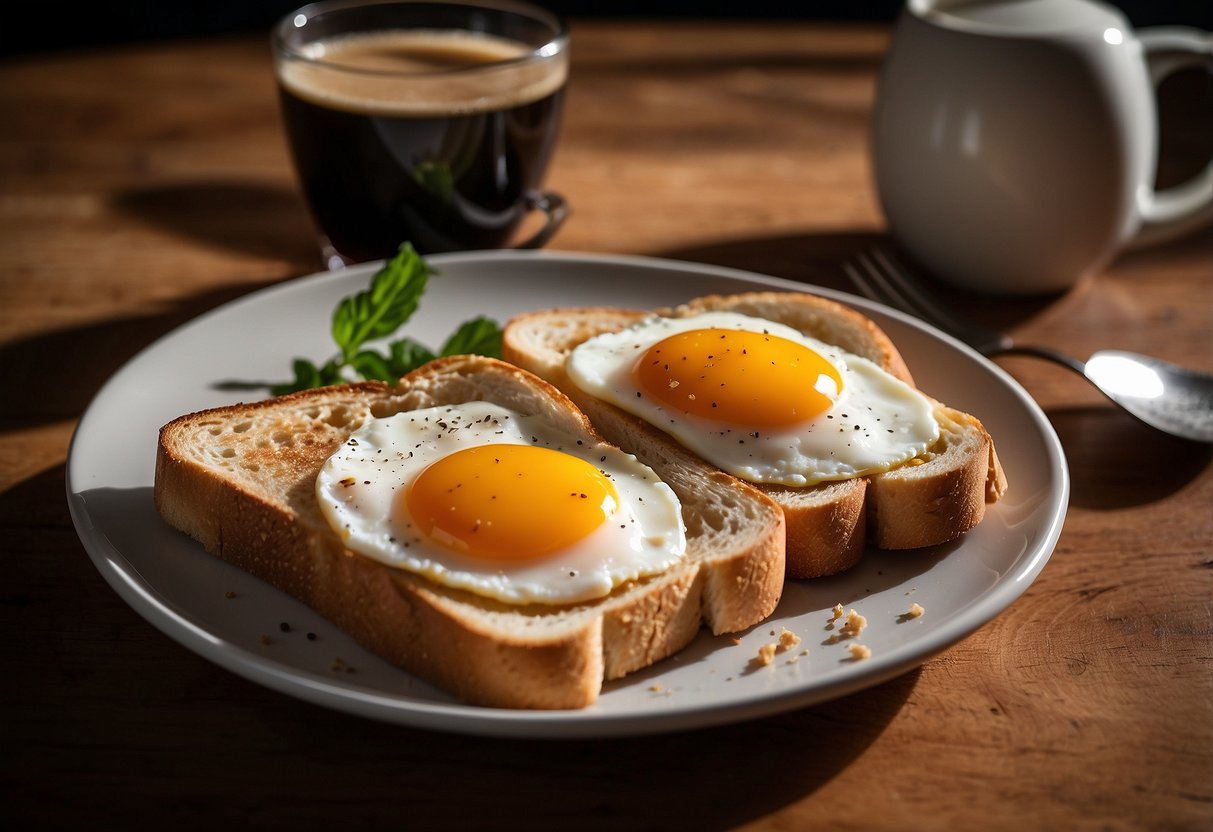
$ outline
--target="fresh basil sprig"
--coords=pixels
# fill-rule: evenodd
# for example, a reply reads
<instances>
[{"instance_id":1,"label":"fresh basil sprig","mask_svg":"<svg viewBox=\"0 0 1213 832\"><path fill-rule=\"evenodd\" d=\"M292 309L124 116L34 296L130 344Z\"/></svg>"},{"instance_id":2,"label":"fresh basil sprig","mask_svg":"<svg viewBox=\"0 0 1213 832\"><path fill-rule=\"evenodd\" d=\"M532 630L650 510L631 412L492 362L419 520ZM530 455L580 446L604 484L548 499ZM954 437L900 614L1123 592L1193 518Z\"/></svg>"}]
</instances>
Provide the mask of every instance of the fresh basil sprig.
<instances>
[{"instance_id":1,"label":"fresh basil sprig","mask_svg":"<svg viewBox=\"0 0 1213 832\"><path fill-rule=\"evenodd\" d=\"M302 357L292 362L293 380L269 386L275 395L348 381L347 368L362 378L392 381L438 356L472 353L500 358L502 329L493 321L481 315L460 325L436 353L408 336L387 343L385 352L364 346L368 342L390 336L408 321L417 309L430 277L436 273L409 243L404 243L396 255L374 275L368 288L341 300L333 312L331 333L339 352L320 366Z\"/></svg>"}]
</instances>

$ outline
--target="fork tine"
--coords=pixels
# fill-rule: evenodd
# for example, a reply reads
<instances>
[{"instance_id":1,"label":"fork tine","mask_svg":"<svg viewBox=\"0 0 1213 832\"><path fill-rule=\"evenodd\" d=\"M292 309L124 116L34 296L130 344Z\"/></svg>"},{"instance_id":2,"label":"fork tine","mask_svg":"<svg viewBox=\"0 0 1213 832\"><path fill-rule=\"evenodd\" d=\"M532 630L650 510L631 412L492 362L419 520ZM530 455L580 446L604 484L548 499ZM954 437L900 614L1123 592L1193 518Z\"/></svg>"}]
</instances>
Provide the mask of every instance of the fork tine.
<instances>
[{"instance_id":1,"label":"fork tine","mask_svg":"<svg viewBox=\"0 0 1213 832\"><path fill-rule=\"evenodd\" d=\"M883 266L881 270L886 279L897 284L901 295L913 298L914 309L921 310L920 316L959 336L963 336L971 332L972 327L956 318L947 308L933 300L931 293L917 281L910 270L893 255L879 246L873 249L873 258Z\"/></svg>"},{"instance_id":2,"label":"fork tine","mask_svg":"<svg viewBox=\"0 0 1213 832\"><path fill-rule=\"evenodd\" d=\"M855 258L857 266L848 264L847 272L865 294L874 299L883 300L944 330L986 355L1008 351L1013 345L1010 336L974 322L965 321L948 310L946 304L933 299L931 291L919 283L910 269L881 247L873 247L870 254L862 254Z\"/></svg>"},{"instance_id":3,"label":"fork tine","mask_svg":"<svg viewBox=\"0 0 1213 832\"><path fill-rule=\"evenodd\" d=\"M929 318L928 310L924 310L916 300L914 294L906 291L901 284L890 279L883 268L872 257L865 253L860 253L853 261L846 263L844 267L850 277L869 298L882 302L920 317Z\"/></svg>"},{"instance_id":4,"label":"fork tine","mask_svg":"<svg viewBox=\"0 0 1213 832\"><path fill-rule=\"evenodd\" d=\"M843 262L843 270L852 282L861 292L865 296L872 300L880 302L884 302L884 298L872 285L859 269L855 261L850 260ZM855 259L857 260L863 255L860 255Z\"/></svg>"}]
</instances>

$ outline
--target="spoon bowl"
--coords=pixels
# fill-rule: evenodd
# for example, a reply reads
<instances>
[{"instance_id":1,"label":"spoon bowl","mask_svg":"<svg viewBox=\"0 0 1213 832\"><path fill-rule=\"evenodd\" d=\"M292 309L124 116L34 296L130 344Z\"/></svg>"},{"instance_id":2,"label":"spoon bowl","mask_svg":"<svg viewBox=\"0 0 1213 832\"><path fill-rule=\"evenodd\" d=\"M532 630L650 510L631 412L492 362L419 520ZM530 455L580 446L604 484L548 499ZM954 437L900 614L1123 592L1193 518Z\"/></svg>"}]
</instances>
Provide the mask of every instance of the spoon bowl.
<instances>
[{"instance_id":1,"label":"spoon bowl","mask_svg":"<svg viewBox=\"0 0 1213 832\"><path fill-rule=\"evenodd\" d=\"M1196 371L1152 357L1119 350L1101 350L1093 354L1083 366L1082 374L1111 400L1141 421L1159 430L1190 440L1213 443L1213 375Z\"/></svg>"}]
</instances>

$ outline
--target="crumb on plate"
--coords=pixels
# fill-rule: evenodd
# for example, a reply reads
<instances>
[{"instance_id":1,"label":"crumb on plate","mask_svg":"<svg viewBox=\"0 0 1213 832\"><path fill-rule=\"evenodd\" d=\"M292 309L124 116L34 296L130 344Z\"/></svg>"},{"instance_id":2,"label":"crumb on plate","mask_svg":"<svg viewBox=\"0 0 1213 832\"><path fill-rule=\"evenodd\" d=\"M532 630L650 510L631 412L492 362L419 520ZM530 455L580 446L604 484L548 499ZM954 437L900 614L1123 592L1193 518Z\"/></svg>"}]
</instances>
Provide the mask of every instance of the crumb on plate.
<instances>
[{"instance_id":1,"label":"crumb on plate","mask_svg":"<svg viewBox=\"0 0 1213 832\"><path fill-rule=\"evenodd\" d=\"M840 633L846 637L853 637L859 635L867 625L867 621L865 617L857 612L855 609L851 609L840 629Z\"/></svg>"},{"instance_id":2,"label":"crumb on plate","mask_svg":"<svg viewBox=\"0 0 1213 832\"><path fill-rule=\"evenodd\" d=\"M777 650L777 644L773 643L767 643L760 647L756 656L752 661L759 666L771 665Z\"/></svg>"},{"instance_id":3,"label":"crumb on plate","mask_svg":"<svg viewBox=\"0 0 1213 832\"><path fill-rule=\"evenodd\" d=\"M764 644L760 647L757 654L751 661L754 666L766 666L772 663L776 654L784 652L793 648L801 643L801 638L795 633L785 628L781 628L777 641ZM770 634L776 634L773 629Z\"/></svg>"}]
</instances>

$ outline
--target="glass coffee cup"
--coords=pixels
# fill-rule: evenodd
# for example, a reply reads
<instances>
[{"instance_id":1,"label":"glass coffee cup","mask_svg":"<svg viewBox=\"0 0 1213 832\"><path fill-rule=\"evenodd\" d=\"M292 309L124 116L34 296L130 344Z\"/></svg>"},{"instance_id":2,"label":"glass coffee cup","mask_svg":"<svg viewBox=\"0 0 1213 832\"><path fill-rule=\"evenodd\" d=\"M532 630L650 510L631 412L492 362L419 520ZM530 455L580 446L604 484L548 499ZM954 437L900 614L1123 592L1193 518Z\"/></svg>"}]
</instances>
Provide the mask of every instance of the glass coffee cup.
<instances>
[{"instance_id":1,"label":"glass coffee cup","mask_svg":"<svg viewBox=\"0 0 1213 832\"><path fill-rule=\"evenodd\" d=\"M563 198L541 188L559 133L568 68L568 31L562 19L534 6L510 0L435 2L388 0L333 0L311 4L285 16L274 29L272 43L284 126L298 178L321 236L321 248L330 267L391 257L405 241L424 254L460 250L541 246L553 235L568 212ZM526 215L533 211L543 212L543 225L526 240L514 239Z\"/></svg>"}]
</instances>

